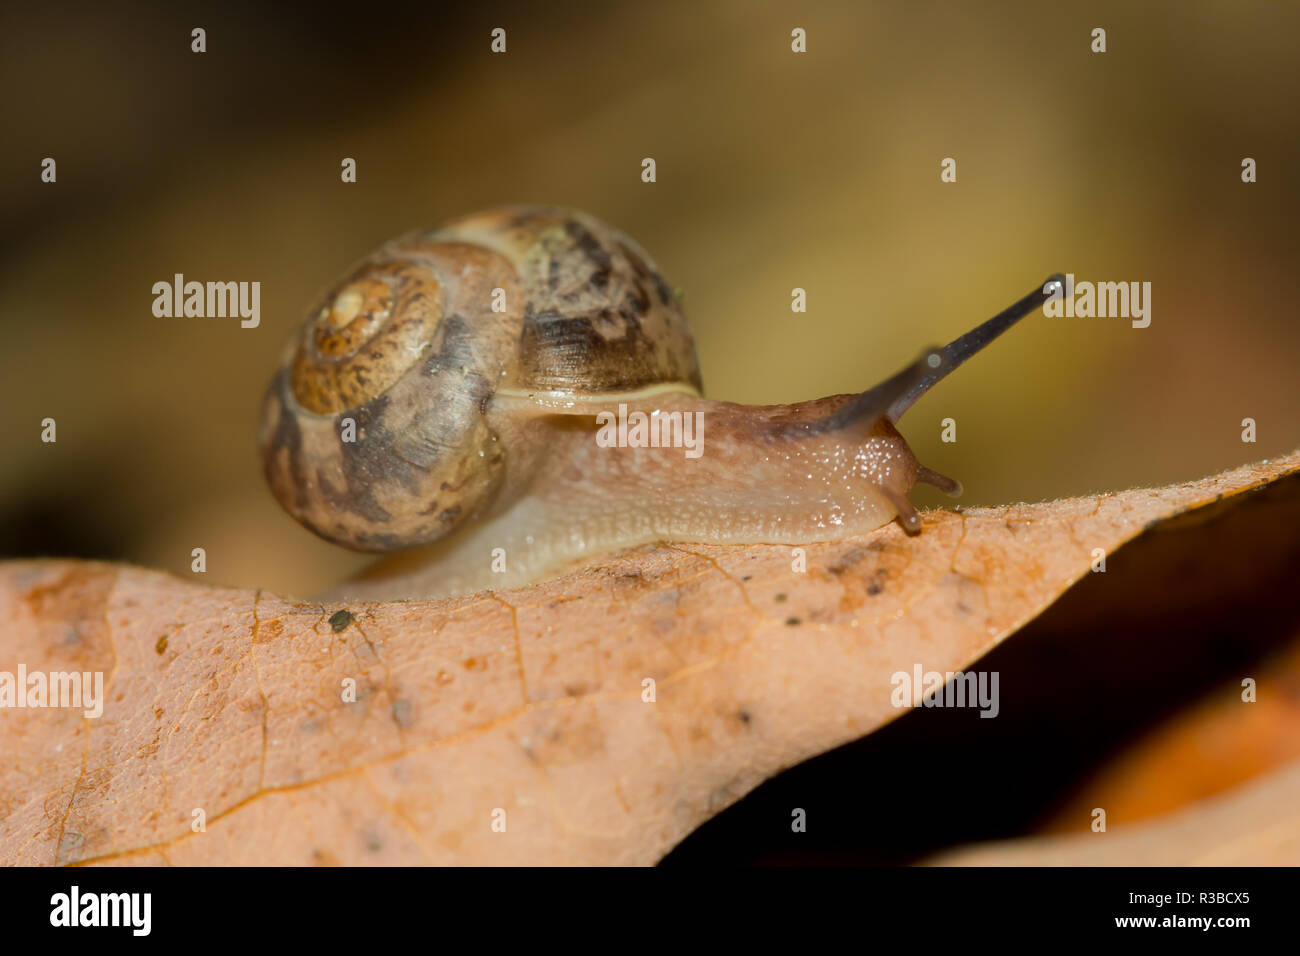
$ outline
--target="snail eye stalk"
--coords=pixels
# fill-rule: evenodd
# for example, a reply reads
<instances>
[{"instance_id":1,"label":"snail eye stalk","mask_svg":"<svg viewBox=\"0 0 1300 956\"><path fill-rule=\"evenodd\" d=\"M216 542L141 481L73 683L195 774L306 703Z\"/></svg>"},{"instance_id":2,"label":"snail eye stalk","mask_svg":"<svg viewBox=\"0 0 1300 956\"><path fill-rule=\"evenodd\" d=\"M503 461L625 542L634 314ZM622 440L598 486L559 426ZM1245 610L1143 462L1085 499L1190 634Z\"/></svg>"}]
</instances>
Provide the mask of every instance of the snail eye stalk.
<instances>
[{"instance_id":1,"label":"snail eye stalk","mask_svg":"<svg viewBox=\"0 0 1300 956\"><path fill-rule=\"evenodd\" d=\"M1058 273L1048 277L1041 285L1004 310L938 350L944 359L935 369L926 372L889 406L888 415L895 422L926 392L963 363L1031 312L1040 307L1063 287L1064 276Z\"/></svg>"}]
</instances>

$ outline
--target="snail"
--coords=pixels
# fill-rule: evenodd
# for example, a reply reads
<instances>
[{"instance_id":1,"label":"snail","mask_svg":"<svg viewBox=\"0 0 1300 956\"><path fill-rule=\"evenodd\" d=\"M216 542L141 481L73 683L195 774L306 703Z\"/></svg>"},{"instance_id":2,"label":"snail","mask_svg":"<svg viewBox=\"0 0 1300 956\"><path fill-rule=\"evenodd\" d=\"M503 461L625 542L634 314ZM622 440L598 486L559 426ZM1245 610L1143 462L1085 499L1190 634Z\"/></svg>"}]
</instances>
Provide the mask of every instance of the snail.
<instances>
[{"instance_id":1,"label":"snail","mask_svg":"<svg viewBox=\"0 0 1300 956\"><path fill-rule=\"evenodd\" d=\"M333 287L294 335L264 400L259 440L265 475L276 498L295 519L326 539L362 551L398 552L330 596L376 600L419 599L518 586L587 558L654 541L802 544L871 531L896 518L910 534L923 523L906 496L917 481L959 495L959 483L919 464L894 423L922 394L982 347L1050 297L1059 276L947 346L926 350L904 369L868 391L779 406L749 406L705 399L692 336L673 291L645 252L628 236L577 210L528 206L487 211L387 243ZM702 424L696 458L679 448L597 441L614 413L667 435L693 421Z\"/></svg>"}]
</instances>

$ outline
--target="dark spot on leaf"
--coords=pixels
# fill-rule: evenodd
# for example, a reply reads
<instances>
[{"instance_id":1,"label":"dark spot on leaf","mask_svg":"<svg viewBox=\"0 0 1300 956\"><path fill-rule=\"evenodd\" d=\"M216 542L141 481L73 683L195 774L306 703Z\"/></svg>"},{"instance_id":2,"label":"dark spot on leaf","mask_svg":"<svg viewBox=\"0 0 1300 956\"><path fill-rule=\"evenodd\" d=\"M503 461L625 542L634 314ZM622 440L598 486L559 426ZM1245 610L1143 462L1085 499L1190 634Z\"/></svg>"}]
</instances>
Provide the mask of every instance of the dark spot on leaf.
<instances>
[{"instance_id":1,"label":"dark spot on leaf","mask_svg":"<svg viewBox=\"0 0 1300 956\"><path fill-rule=\"evenodd\" d=\"M779 593L774 596L774 600L778 603L786 602L788 596L784 593Z\"/></svg>"},{"instance_id":2,"label":"dark spot on leaf","mask_svg":"<svg viewBox=\"0 0 1300 956\"><path fill-rule=\"evenodd\" d=\"M406 699L400 699L393 702L392 709L392 714L395 721L399 727L405 728L411 725L413 721L413 708L410 700Z\"/></svg>"},{"instance_id":3,"label":"dark spot on leaf","mask_svg":"<svg viewBox=\"0 0 1300 956\"><path fill-rule=\"evenodd\" d=\"M752 717L750 713L747 710L743 709L738 712L737 716L740 721L746 725L750 724Z\"/></svg>"},{"instance_id":4,"label":"dark spot on leaf","mask_svg":"<svg viewBox=\"0 0 1300 956\"><path fill-rule=\"evenodd\" d=\"M162 635L155 644L155 652L160 655L164 653L168 644L168 639L167 635Z\"/></svg>"},{"instance_id":5,"label":"dark spot on leaf","mask_svg":"<svg viewBox=\"0 0 1300 956\"><path fill-rule=\"evenodd\" d=\"M329 618L329 622L334 633L340 633L356 620L348 610L344 609L336 612Z\"/></svg>"},{"instance_id":6,"label":"dark spot on leaf","mask_svg":"<svg viewBox=\"0 0 1300 956\"><path fill-rule=\"evenodd\" d=\"M853 548L840 556L839 560L828 568L832 574L839 576L843 574L863 559L866 555L866 550L858 548Z\"/></svg>"},{"instance_id":7,"label":"dark spot on leaf","mask_svg":"<svg viewBox=\"0 0 1300 956\"><path fill-rule=\"evenodd\" d=\"M708 800L708 812L713 813L719 811L734 802L735 798L731 791L726 787L719 787L711 791Z\"/></svg>"},{"instance_id":8,"label":"dark spot on leaf","mask_svg":"<svg viewBox=\"0 0 1300 956\"><path fill-rule=\"evenodd\" d=\"M801 623L799 617L790 617L785 620L785 624L789 626L796 626Z\"/></svg>"}]
</instances>

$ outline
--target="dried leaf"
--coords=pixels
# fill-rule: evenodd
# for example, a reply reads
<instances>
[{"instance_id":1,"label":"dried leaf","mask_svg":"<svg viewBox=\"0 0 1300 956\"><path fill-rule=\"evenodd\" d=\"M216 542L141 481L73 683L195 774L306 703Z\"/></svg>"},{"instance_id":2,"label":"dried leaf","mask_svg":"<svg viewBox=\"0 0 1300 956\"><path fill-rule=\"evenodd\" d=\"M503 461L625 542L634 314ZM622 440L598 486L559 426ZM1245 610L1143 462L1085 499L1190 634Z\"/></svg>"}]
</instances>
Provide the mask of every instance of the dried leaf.
<instances>
[{"instance_id":1,"label":"dried leaf","mask_svg":"<svg viewBox=\"0 0 1300 956\"><path fill-rule=\"evenodd\" d=\"M1045 833L1089 832L1093 808L1104 807L1112 823L1144 821L1227 792L1244 783L1300 760L1300 630L1292 630L1281 648L1243 671L1254 685L1249 703L1245 703L1240 669L1220 660L1219 672L1233 675L1187 706L1179 708L1146 733L1139 735L1092 774L1087 786L1065 803L1038 832Z\"/></svg>"},{"instance_id":2,"label":"dried leaf","mask_svg":"<svg viewBox=\"0 0 1300 956\"><path fill-rule=\"evenodd\" d=\"M1285 457L1183 485L1047 503L928 514L924 534L910 539L892 525L861 537L806 548L807 572L794 571L789 547L645 546L529 589L436 602L319 607L252 592L206 588L140 569L83 562L18 562L0 565L0 670L104 672L106 702L100 718L70 709L0 710L0 861L8 863L343 864L458 863L651 863L694 828L777 771L873 730L904 712L890 705L895 671L961 669L1035 616L1090 570L1096 548L1108 554L1155 523L1297 473L1300 452ZM348 680L356 682L355 703L343 699Z\"/></svg>"},{"instance_id":3,"label":"dried leaf","mask_svg":"<svg viewBox=\"0 0 1300 956\"><path fill-rule=\"evenodd\" d=\"M1014 840L973 847L937 856L926 862L936 865L981 866L1244 866L1297 865L1300 855L1300 763L1295 764L1223 795L1142 824L1100 832Z\"/></svg>"}]
</instances>

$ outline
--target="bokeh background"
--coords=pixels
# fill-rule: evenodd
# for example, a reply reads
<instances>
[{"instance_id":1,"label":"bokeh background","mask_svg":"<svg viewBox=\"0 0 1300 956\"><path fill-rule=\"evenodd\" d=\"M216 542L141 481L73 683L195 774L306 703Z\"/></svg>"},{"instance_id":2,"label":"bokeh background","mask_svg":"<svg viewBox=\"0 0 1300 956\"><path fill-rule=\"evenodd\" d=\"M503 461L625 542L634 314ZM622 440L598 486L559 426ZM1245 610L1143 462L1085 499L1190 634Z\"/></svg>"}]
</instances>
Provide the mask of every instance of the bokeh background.
<instances>
[{"instance_id":1,"label":"bokeh background","mask_svg":"<svg viewBox=\"0 0 1300 956\"><path fill-rule=\"evenodd\" d=\"M1084 279L1152 282L1152 325L1136 331L1124 319L1030 319L913 408L902 427L922 461L965 482L967 505L1036 500L1190 479L1300 446L1300 325L1296 321L1300 7L1270 2L954 3L355 4L292 10L246 0L217 4L5 5L0 21L5 147L0 154L0 411L5 453L0 475L0 555L103 556L188 575L192 547L208 549L208 582L307 595L365 563L294 525L264 490L254 443L259 401L291 329L325 285L386 238L475 209L510 202L557 202L586 209L636 236L685 295L709 395L772 404L861 389L895 371L925 344L950 340L1059 269ZM235 319L155 319L151 285L178 272L195 279L262 282L262 326L244 331ZM341 158L357 158L359 182L340 183ZM808 290L808 313L790 313L792 287ZM40 443L42 418L57 419L58 444ZM192 27L206 28L208 53L190 53ZM507 29L508 53L490 53L489 32ZM1090 30L1105 27L1109 52L1090 52ZM958 443L941 443L939 421L956 418ZM39 181L44 156L57 158L57 184ZM1241 159L1256 158L1259 182L1241 183ZM657 159L658 183L639 181L644 156ZM958 182L940 183L942 158L957 159ZM807 30L808 53L791 53L790 30ZM1242 418L1258 421L1258 443L1241 443ZM921 489L923 506L947 501Z\"/></svg>"}]
</instances>

